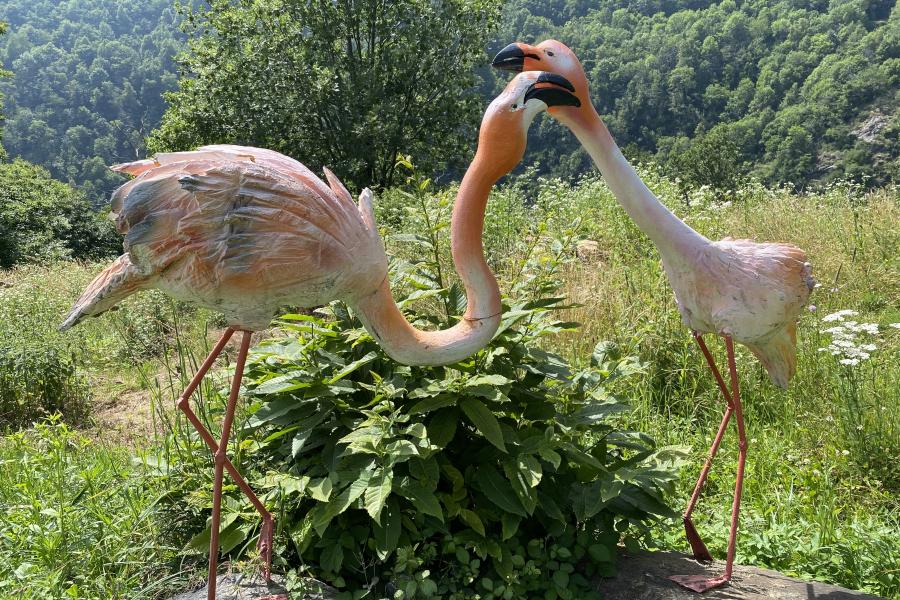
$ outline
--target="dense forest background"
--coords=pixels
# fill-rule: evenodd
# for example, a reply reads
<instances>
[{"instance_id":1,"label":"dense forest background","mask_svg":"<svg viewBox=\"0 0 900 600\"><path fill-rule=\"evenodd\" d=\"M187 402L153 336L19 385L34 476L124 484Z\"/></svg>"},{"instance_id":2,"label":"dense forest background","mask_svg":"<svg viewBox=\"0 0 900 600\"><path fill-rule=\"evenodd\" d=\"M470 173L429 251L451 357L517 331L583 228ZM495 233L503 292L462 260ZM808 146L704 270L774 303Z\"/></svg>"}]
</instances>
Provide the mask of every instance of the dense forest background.
<instances>
[{"instance_id":1,"label":"dense forest background","mask_svg":"<svg viewBox=\"0 0 900 600\"><path fill-rule=\"evenodd\" d=\"M125 0L4 0L0 5L0 20L8 23L8 32L0 38L0 65L14 75L0 82L0 92L5 93L4 145L9 155L42 165L56 178L79 186L97 204L105 204L109 192L124 179L108 170L107 165L143 156L145 137L157 126L166 107L163 93L174 88L178 80L173 58L184 42L172 0L146 0L138 3Z\"/></svg>"},{"instance_id":2,"label":"dense forest background","mask_svg":"<svg viewBox=\"0 0 900 600\"><path fill-rule=\"evenodd\" d=\"M611 0L600 3L583 0L509 0L504 4L503 18L482 60L512 40L534 41L553 36L568 43L582 58L593 86L593 98L620 144L632 158L657 161L689 183L727 187L749 174L773 184L790 183L800 187L833 179L851 179L873 186L897 180L900 174L900 11L893 0L810 1ZM185 46L173 0L148 0L139 4L123 0L7 0L0 5L0 19L9 23L9 31L0 38L0 64L14 75L0 80L0 92L6 95L4 145L10 158L19 157L45 167L54 177L79 187L96 207L104 205L108 192L121 180L105 166L144 155L144 139L159 125L166 106L163 93L177 89L177 53ZM549 119L543 119L531 137L529 161L545 174L574 177L593 168L575 140ZM508 78L485 67L479 71L484 98L491 97Z\"/></svg>"}]
</instances>

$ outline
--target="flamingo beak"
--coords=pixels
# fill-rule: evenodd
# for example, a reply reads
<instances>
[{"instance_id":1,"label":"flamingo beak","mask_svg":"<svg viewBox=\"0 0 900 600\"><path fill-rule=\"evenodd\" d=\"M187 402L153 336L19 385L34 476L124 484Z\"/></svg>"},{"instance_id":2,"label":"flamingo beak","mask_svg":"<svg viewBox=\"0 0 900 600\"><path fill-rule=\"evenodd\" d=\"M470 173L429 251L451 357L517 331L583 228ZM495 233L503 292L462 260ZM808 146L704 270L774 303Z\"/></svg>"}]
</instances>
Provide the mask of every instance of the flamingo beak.
<instances>
[{"instance_id":1,"label":"flamingo beak","mask_svg":"<svg viewBox=\"0 0 900 600\"><path fill-rule=\"evenodd\" d=\"M573 84L565 78L557 74L543 71L525 93L525 101L535 98L545 103L548 108L558 106L569 106L580 107L581 103L575 94L575 88Z\"/></svg>"},{"instance_id":2,"label":"flamingo beak","mask_svg":"<svg viewBox=\"0 0 900 600\"><path fill-rule=\"evenodd\" d=\"M523 72L526 59L532 59L536 61L540 61L540 55L536 48L526 44L512 43L507 46L498 53L492 61L491 66L498 69L519 72Z\"/></svg>"}]
</instances>

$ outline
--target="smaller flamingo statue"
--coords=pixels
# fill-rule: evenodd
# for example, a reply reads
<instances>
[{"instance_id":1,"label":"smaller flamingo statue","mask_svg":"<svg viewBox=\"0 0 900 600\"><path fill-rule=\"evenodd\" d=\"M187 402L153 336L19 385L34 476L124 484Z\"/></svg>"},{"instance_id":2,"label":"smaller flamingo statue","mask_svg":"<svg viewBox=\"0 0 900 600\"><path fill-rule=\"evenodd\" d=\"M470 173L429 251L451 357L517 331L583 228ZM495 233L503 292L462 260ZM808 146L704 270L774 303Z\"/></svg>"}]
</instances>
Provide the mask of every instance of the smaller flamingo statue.
<instances>
[{"instance_id":1,"label":"smaller flamingo statue","mask_svg":"<svg viewBox=\"0 0 900 600\"><path fill-rule=\"evenodd\" d=\"M570 129L592 157L619 203L656 246L675 296L683 322L690 328L727 403L724 414L683 517L687 538L698 561L713 560L690 518L732 415L736 419L739 441L739 455L725 571L722 576L713 578L692 575L672 576L672 580L699 593L726 584L732 576L747 445L733 342L743 343L757 356L776 385L785 389L796 370L796 322L815 284L804 251L785 243L759 243L747 240L710 241L679 219L656 198L625 159L590 100L588 82L579 59L566 45L551 39L536 46L513 42L496 55L492 65L503 70L522 71L541 70L559 74L573 83L580 105L549 108L548 113ZM706 332L723 336L727 353L730 387L725 383L702 337Z\"/></svg>"}]
</instances>

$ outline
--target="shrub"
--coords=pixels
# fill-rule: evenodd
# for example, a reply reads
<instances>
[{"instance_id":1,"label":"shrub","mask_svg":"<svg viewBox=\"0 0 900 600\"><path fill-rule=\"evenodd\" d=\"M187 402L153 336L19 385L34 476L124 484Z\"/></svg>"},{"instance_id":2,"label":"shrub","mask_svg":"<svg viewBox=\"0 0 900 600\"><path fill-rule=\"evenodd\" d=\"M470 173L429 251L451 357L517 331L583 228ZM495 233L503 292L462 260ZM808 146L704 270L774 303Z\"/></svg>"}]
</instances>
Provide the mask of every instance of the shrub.
<instances>
[{"instance_id":1,"label":"shrub","mask_svg":"<svg viewBox=\"0 0 900 600\"><path fill-rule=\"evenodd\" d=\"M63 257L86 258L97 258L109 256L121 251L121 241L110 222L94 212L84 194L59 181L52 179L45 169L17 158L13 163L0 164L0 229L4 234L0 241L0 267L7 268L19 262L44 260Z\"/></svg>"},{"instance_id":2,"label":"shrub","mask_svg":"<svg viewBox=\"0 0 900 600\"><path fill-rule=\"evenodd\" d=\"M627 408L607 390L607 383L641 370L635 360L621 357L610 344L598 345L590 366L577 370L560 356L540 348L543 338L577 326L552 319L564 300L554 295L568 240L547 240L524 266L509 298L500 330L489 346L461 364L434 368L402 366L388 360L356 318L338 301L312 315L286 314L278 325L287 336L263 343L253 354L245 382L252 401L250 417L234 445L244 471L274 509L278 523L276 565L289 570L289 581L311 574L342 590L341 598L383 597L402 598L591 598L590 577L614 572L616 546L623 538L632 542L659 516L674 516L661 499L673 481L677 452L657 449L648 435L617 429L615 415ZM457 287L445 285L434 256L415 263L394 262L392 281L409 319L421 326L448 327L447 314L457 314L462 299ZM239 556L251 543L258 519L232 487L224 504L222 550ZM430 220L428 234L407 238L428 257L446 223ZM202 475L185 468L177 473L193 481L176 487L186 489L209 481L208 461L202 461ZM192 545L204 552L209 529L196 534ZM170 500L179 505L185 500L176 493Z\"/></svg>"},{"instance_id":3,"label":"shrub","mask_svg":"<svg viewBox=\"0 0 900 600\"><path fill-rule=\"evenodd\" d=\"M91 396L87 382L78 371L73 357L64 349L52 346L23 345L19 347L0 347L0 430L18 429L52 414L59 413L70 423L79 424L84 422L89 415Z\"/></svg>"}]
</instances>

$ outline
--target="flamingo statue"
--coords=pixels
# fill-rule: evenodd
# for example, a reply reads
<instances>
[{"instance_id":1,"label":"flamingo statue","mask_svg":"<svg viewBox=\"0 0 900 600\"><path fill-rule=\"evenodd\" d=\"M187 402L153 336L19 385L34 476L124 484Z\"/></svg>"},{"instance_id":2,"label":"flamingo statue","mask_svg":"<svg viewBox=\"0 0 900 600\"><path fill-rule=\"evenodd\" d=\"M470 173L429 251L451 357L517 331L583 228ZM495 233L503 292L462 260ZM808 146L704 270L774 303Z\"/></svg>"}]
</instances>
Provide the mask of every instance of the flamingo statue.
<instances>
[{"instance_id":1,"label":"flamingo statue","mask_svg":"<svg viewBox=\"0 0 900 600\"><path fill-rule=\"evenodd\" d=\"M388 282L388 259L374 220L371 190L364 189L356 206L344 185L326 168L327 185L301 163L271 150L230 145L207 145L195 151L157 154L154 158L111 167L136 177L113 192L112 209L126 251L91 282L59 329L66 330L89 316L98 316L138 290L157 288L176 298L222 312L230 324L178 400L178 405L215 455L215 465L209 565L208 599L215 600L223 473L227 471L263 518L258 546L266 579L270 578L274 524L272 516L227 457L227 447L252 332L265 328L281 307L289 304L312 308L340 298L355 310L367 330L393 360L410 365L443 365L458 362L489 343L501 320L501 301L496 279L484 259L481 235L489 192L496 181L514 168L524 155L529 125L537 114L551 106L577 103L571 83L557 75L531 72L518 75L488 107L481 125L477 152L461 183L452 214L451 253L469 300L460 322L443 331L421 331L410 326L394 301ZM190 397L234 333L242 333L220 438L217 442L190 408Z\"/></svg>"},{"instance_id":2,"label":"flamingo statue","mask_svg":"<svg viewBox=\"0 0 900 600\"><path fill-rule=\"evenodd\" d=\"M761 361L773 383L785 389L796 370L796 321L815 284L805 252L790 244L757 242L727 238L712 242L688 226L664 206L645 185L622 154L590 100L588 83L581 62L567 46L552 39L535 46L514 42L498 53L492 64L497 68L515 71L541 70L558 74L573 82L581 105L553 107L547 111L575 134L595 163L621 206L656 246L676 298L680 314L700 348L727 403L724 414L683 517L687 538L697 561L713 560L690 518L732 415L736 419L739 442L739 454L725 571L720 577L680 575L669 578L683 586L701 593L728 583L732 575L747 446L733 342L743 343ZM730 388L725 383L702 336L708 333L723 336L727 354Z\"/></svg>"}]
</instances>

